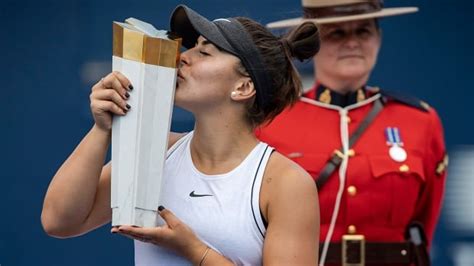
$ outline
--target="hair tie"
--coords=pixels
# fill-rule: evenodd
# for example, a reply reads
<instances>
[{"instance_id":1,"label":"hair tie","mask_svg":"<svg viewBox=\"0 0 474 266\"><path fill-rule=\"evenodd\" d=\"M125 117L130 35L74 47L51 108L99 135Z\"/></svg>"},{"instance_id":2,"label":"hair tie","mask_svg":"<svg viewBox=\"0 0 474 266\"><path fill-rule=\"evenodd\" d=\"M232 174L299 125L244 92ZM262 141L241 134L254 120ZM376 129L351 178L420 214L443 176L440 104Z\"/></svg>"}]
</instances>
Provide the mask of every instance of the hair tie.
<instances>
[{"instance_id":1,"label":"hair tie","mask_svg":"<svg viewBox=\"0 0 474 266\"><path fill-rule=\"evenodd\" d=\"M286 54L287 54L289 58L292 58L294 55L293 47L291 43L286 38L282 38L281 40L280 38L280 42L282 46L285 53Z\"/></svg>"}]
</instances>

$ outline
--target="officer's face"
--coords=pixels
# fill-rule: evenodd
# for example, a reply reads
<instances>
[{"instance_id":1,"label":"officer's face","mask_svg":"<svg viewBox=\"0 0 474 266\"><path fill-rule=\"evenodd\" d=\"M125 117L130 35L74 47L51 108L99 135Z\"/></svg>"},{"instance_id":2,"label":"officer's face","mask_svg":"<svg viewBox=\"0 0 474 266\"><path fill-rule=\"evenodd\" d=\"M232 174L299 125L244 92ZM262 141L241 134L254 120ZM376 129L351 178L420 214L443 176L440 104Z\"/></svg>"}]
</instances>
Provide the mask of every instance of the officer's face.
<instances>
[{"instance_id":1,"label":"officer's face","mask_svg":"<svg viewBox=\"0 0 474 266\"><path fill-rule=\"evenodd\" d=\"M319 52L315 57L316 74L320 80L329 79L334 79L338 80L345 79L349 80L362 79L366 79L364 83L366 82L376 62L377 56L380 46L381 39L379 30L374 19L367 20L353 21L333 24L321 25L321 48Z\"/></svg>"}]
</instances>

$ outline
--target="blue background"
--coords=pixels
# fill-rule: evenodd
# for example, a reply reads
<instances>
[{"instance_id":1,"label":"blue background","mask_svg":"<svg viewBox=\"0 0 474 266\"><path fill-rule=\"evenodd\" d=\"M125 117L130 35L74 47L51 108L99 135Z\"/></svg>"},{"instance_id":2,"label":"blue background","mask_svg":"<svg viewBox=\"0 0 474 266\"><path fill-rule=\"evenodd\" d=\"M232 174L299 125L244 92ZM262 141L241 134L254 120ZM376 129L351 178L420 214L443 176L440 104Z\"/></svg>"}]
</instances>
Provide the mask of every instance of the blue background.
<instances>
[{"instance_id":1,"label":"blue background","mask_svg":"<svg viewBox=\"0 0 474 266\"><path fill-rule=\"evenodd\" d=\"M301 16L300 1L267 0L251 1L222 0L182 1L95 1L89 0L53 1L3 0L0 4L0 49L1 53L0 84L2 88L0 142L1 181L0 190L0 262L1 266L14 265L131 265L133 261L133 245L130 240L110 234L108 225L82 237L64 240L50 238L42 231L40 220L43 197L54 173L92 125L88 95L93 82L110 70L112 20L121 21L129 17L136 17L153 24L158 28L167 29L169 14L178 3L187 4L208 18L214 18L240 15L249 16L263 23L280 19ZM444 123L448 148L452 150L461 145L472 145L474 128L470 109L474 93L471 87L474 81L472 63L474 59L473 44L474 27L473 23L474 3L470 0L445 1L441 0L400 1L388 0L385 6L419 6L420 13L383 19L381 23L383 30L383 43L377 67L369 83L384 88L400 90L418 96L437 109ZM452 243L474 243L474 232L458 234L447 225L447 218L443 215L437 230L434 252L435 265L454 265L453 251L449 248ZM192 126L190 115L181 110L176 110L173 125L174 130L186 130ZM312 63L300 65L303 73L308 73ZM473 202L466 215L474 215Z\"/></svg>"}]
</instances>

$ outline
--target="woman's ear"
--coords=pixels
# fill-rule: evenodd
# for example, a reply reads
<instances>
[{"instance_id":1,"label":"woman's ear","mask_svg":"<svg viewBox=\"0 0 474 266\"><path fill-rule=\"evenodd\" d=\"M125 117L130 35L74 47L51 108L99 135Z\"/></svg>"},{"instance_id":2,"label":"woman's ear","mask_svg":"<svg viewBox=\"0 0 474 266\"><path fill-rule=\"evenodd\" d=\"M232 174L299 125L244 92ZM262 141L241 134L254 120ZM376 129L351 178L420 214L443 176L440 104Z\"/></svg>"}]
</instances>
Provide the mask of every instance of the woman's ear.
<instances>
[{"instance_id":1,"label":"woman's ear","mask_svg":"<svg viewBox=\"0 0 474 266\"><path fill-rule=\"evenodd\" d=\"M249 99L253 97L256 93L253 81L248 77L243 77L243 78L239 80L235 88L234 89L231 93L231 99L233 100L240 101Z\"/></svg>"}]
</instances>

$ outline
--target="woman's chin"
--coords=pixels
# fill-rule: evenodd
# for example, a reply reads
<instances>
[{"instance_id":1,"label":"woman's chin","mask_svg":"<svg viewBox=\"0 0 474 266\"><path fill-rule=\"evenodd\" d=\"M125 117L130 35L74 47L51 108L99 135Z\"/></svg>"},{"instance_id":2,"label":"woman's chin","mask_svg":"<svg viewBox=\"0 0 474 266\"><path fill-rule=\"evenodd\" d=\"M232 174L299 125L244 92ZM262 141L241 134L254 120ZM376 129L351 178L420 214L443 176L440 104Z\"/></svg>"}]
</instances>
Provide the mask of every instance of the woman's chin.
<instances>
[{"instance_id":1,"label":"woman's chin","mask_svg":"<svg viewBox=\"0 0 474 266\"><path fill-rule=\"evenodd\" d=\"M339 71L340 75L339 75L341 79L356 79L365 77L370 74L370 70L365 67L363 67L359 65L354 65L350 66L347 66L343 68Z\"/></svg>"}]
</instances>

